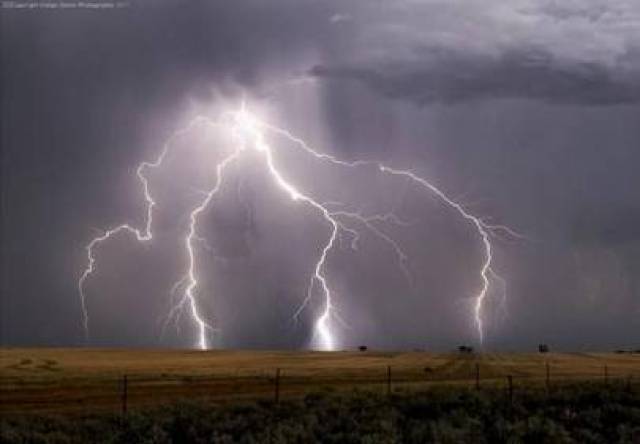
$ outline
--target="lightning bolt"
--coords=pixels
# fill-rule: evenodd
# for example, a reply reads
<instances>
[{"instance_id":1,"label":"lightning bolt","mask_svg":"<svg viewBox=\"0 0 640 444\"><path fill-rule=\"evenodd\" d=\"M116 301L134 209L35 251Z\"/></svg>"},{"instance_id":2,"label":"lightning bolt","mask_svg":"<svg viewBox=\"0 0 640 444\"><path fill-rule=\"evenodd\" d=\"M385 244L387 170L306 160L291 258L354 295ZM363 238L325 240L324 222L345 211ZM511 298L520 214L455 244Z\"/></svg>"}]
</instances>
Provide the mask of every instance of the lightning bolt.
<instances>
[{"instance_id":1,"label":"lightning bolt","mask_svg":"<svg viewBox=\"0 0 640 444\"><path fill-rule=\"evenodd\" d=\"M87 280L95 271L95 249L101 244L113 237L121 233L128 233L134 236L138 242L147 242L153 239L152 229L153 221L153 211L156 203L151 194L147 177L145 175L145 170L158 168L164 160L174 140L192 129L196 125L202 122L203 118L199 116L184 128L175 132L164 145L162 151L155 161L151 162L144 161L139 164L136 170L136 174L142 185L146 209L144 228L140 229L128 224L123 224L107 230L101 235L96 237L86 246L87 264L78 281L78 289L80 296L83 324L85 335L85 340L89 340L89 316L87 307L86 296L84 287Z\"/></svg>"},{"instance_id":2,"label":"lightning bolt","mask_svg":"<svg viewBox=\"0 0 640 444\"><path fill-rule=\"evenodd\" d=\"M197 327L198 333L198 345L200 349L208 349L207 332L213 330L212 326L204 320L199 312L195 294L195 292L198 282L196 275L196 254L194 248L194 242L202 240L197 234L197 225L199 216L204 212L220 189L222 183L224 171L229 164L238 157L240 151L234 151L220 162L216 168L216 182L213 188L208 192L203 200L190 214L189 219L190 221L188 233L185 239L185 247L188 253L188 270L186 276L182 281L186 281L186 286L183 298L174 309L179 309L187 304Z\"/></svg>"},{"instance_id":3,"label":"lightning bolt","mask_svg":"<svg viewBox=\"0 0 640 444\"><path fill-rule=\"evenodd\" d=\"M330 227L330 236L322 249L320 257L315 265L312 278L309 285L308 294L312 291L314 284L318 283L324 298L324 309L315 322L315 332L317 332L319 343L319 348L325 350L334 350L335 342L331 327L331 318L334 308L332 292L328 284L325 269L328 254L334 246L340 226L341 226L326 206L299 190L284 178L275 165L272 148L265 142L263 134L260 130L261 125L253 116L247 113L243 104L241 111L236 116L236 124L253 138L253 147L264 155L268 171L278 186L294 201L302 201L317 210Z\"/></svg>"},{"instance_id":4,"label":"lightning bolt","mask_svg":"<svg viewBox=\"0 0 640 444\"><path fill-rule=\"evenodd\" d=\"M342 217L354 220L368 229L371 233L391 247L395 255L399 265L408 282L411 284L412 279L410 271L407 265L409 258L397 241L376 226L375 222L390 222L397 225L408 226L409 224L401 220L393 213L377 214L370 216L363 216L360 212L338 211L334 211L330 214L335 217ZM351 245L355 251L360 240L360 232L349 228L343 228L353 234L353 239Z\"/></svg>"},{"instance_id":5,"label":"lightning bolt","mask_svg":"<svg viewBox=\"0 0 640 444\"><path fill-rule=\"evenodd\" d=\"M264 128L287 138L308 153L318 159L330 162L336 165L349 168L372 166L382 173L394 176L402 177L430 192L461 216L465 220L470 223L475 230L483 246L483 259L479 273L481 280L481 286L474 298L473 314L479 341L482 345L485 334L483 315L483 306L489 292L492 278L506 286L504 279L493 269L493 246L491 240L492 236L496 237L501 233L511 237L521 239L525 237L515 231L503 225L488 224L481 218L470 213L463 205L451 198L437 187L410 170L406 170L390 167L380 162L367 160L345 161L328 154L319 152L314 149L303 140L282 129L262 122ZM396 248L402 263L406 260L401 250ZM394 246L398 245L391 239L390 241Z\"/></svg>"},{"instance_id":6,"label":"lightning bolt","mask_svg":"<svg viewBox=\"0 0 640 444\"><path fill-rule=\"evenodd\" d=\"M203 212L209 208L221 188L226 169L247 149L256 150L261 156L266 170L275 183L292 201L304 203L316 211L329 228L328 236L313 267L305 299L293 315L296 319L311 299L317 287L323 299L323 308L315 321L312 341L320 350L334 350L337 346L333 326L334 321L340 321L334 300L335 295L329 284L326 267L329 256L335 247L341 231L352 236L351 248L356 249L361 235L355 225L364 228L391 248L403 273L411 284L411 274L407 264L409 259L399 243L379 227L380 222L404 226L409 225L392 212L364 216L361 211L350 211L343 209L332 209L335 202L323 203L293 185L277 167L273 149L266 141L265 134L270 132L283 136L316 159L346 168L374 167L380 174L401 177L431 193L469 223L475 230L483 247L483 258L479 273L481 285L475 297L473 315L480 343L484 341L483 307L491 286L492 280L497 281L506 289L506 282L493 270L493 251L492 238L500 234L515 237L521 236L506 226L488 224L481 218L472 214L464 207L428 181L409 170L396 169L379 162L366 160L346 161L315 150L302 140L285 130L261 121L247 111L243 102L239 111L224 113L220 122L199 116L184 129L176 132L165 145L159 157L153 162L141 162L136 171L143 188L146 207L144 228L140 229L128 224L119 225L92 239L87 246L87 264L78 281L85 334L89 338L89 319L85 290L86 281L95 271L96 262L95 251L100 244L123 232L132 234L138 242L147 242L152 240L153 211L156 203L151 194L148 181L144 173L147 169L160 167L174 139L199 123L220 126L232 133L235 142L234 149L216 165L216 178L214 186L209 190L201 193L202 199L189 214L189 225L184 240L184 246L187 253L187 269L182 278L172 287L171 294L183 288L181 299L171 308L167 319L180 315L185 309L190 313L197 335L196 346L202 349L209 348L209 334L215 330L211 323L206 321L199 308L197 291L198 287L196 244L206 242L198 233L198 221Z\"/></svg>"}]
</instances>

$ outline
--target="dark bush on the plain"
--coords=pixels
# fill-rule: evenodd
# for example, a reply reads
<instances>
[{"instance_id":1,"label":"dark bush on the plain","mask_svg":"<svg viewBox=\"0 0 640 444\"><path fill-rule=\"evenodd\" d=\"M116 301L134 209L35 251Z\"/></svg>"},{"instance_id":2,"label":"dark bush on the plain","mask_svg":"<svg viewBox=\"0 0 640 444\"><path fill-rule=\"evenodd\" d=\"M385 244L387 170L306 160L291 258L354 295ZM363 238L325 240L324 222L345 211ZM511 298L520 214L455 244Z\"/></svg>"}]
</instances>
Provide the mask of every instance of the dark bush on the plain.
<instances>
[{"instance_id":1,"label":"dark bush on the plain","mask_svg":"<svg viewBox=\"0 0 640 444\"><path fill-rule=\"evenodd\" d=\"M124 418L117 415L85 417L3 417L0 421L0 443L127 443L238 443L243 444L266 443L325 443L329 444L384 443L471 443L475 444L582 443L636 443L640 437L640 387L636 385L629 390L624 384L606 384L584 383L564 386L559 385L549 392L540 387L519 386L512 403L503 388L477 390L451 386L440 386L424 392L395 392L390 396L380 393L357 391L343 394L315 393L300 399L275 403L268 401L221 406L207 404L185 403L144 411L132 411Z\"/></svg>"}]
</instances>

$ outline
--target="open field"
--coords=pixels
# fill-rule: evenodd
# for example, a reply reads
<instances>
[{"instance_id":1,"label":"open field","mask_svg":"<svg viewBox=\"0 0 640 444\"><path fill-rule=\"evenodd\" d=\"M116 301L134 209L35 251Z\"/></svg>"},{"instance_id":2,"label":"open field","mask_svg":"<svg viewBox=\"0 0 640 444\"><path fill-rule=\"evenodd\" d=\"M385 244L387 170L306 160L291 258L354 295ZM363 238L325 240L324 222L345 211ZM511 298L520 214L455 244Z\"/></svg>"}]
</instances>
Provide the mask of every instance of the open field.
<instances>
[{"instance_id":1,"label":"open field","mask_svg":"<svg viewBox=\"0 0 640 444\"><path fill-rule=\"evenodd\" d=\"M481 386L505 385L508 376L512 376L515 387L534 384L543 385L547 383L547 368L551 385L580 380L640 380L640 355L604 353L486 354L469 355L414 352L328 352L211 351L97 349L2 349L0 357L0 413L118 411L125 407L129 409L194 398L219 402L265 398L273 399L277 389L280 397L296 397L312 391L327 388L336 390L358 388L382 392L392 389L419 389L446 383L460 385L476 384L476 373L479 369ZM275 378L279 368L280 378Z\"/></svg>"}]
</instances>

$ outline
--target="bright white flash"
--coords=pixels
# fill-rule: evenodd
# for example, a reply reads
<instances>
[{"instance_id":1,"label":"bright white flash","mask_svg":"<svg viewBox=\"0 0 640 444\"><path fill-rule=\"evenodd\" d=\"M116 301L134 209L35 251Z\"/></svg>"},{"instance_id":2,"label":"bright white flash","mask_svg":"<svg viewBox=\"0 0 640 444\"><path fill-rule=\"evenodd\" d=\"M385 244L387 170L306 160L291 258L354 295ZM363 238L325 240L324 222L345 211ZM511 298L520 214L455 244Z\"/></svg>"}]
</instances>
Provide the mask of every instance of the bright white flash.
<instances>
[{"instance_id":1,"label":"bright white flash","mask_svg":"<svg viewBox=\"0 0 640 444\"><path fill-rule=\"evenodd\" d=\"M314 324L313 339L314 347L323 350L335 350L337 346L334 323L341 320L336 311L335 296L330 286L326 268L329 255L338 242L341 232L351 237L351 247L356 249L360 240L360 229L364 229L389 246L406 278L411 282L411 275L408 265L409 259L398 242L379 226L385 224L408 225L392 212L383 214L365 215L358 211L345 210L342 204L334 202L326 203L314 198L296 187L277 166L273 148L265 140L266 134L273 133L283 136L310 155L319 160L329 162L339 167L354 168L373 166L379 173L402 177L433 194L470 224L477 234L482 246L483 260L478 273L481 281L480 288L474 297L473 316L480 343L484 341L485 328L483 314L483 307L493 281L498 281L504 290L504 281L493 269L493 253L492 236L501 233L516 237L521 237L505 226L488 224L482 219L472 214L460 204L423 178L408 170L396 169L374 161L344 161L312 149L307 143L283 129L270 125L248 112L243 104L239 110L226 113L216 122L200 115L185 128L175 133L165 145L159 157L153 162L142 162L137 169L137 175L142 184L146 205L146 217L142 230L127 224L120 225L91 240L87 246L87 265L78 281L85 334L89 336L89 317L85 289L86 281L96 270L95 250L100 244L121 233L133 235L138 242L152 241L153 214L156 203L153 199L145 173L147 169L160 167L174 139L200 123L215 126L231 133L235 142L231 150L216 166L216 177L214 186L203 194L203 198L189 214L189 225L184 241L187 257L186 272L174 286L174 291L181 290L181 296L170 312L169 319L185 311L190 315L197 336L196 347L208 350L210 334L215 330L210 322L206 321L199 308L196 245L203 240L198 233L198 220L202 213L209 207L221 188L227 167L246 150L254 150L260 153L266 170L280 189L294 201L301 202L313 208L326 223L329 230L328 236L315 263L304 301L294 313L296 319L318 289L322 297L323 307Z\"/></svg>"}]
</instances>

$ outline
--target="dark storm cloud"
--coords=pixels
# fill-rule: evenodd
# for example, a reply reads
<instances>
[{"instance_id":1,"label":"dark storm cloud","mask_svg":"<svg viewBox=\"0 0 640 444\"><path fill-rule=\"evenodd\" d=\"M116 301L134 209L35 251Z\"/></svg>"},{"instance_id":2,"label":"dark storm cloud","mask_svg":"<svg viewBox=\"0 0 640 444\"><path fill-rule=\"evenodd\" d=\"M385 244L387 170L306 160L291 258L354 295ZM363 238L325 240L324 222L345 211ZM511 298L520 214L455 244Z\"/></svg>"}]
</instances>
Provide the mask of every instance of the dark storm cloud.
<instances>
[{"instance_id":1,"label":"dark storm cloud","mask_svg":"<svg viewBox=\"0 0 640 444\"><path fill-rule=\"evenodd\" d=\"M565 2L522 0L507 3L498 1L445 2L441 1L415 2L407 0L361 8L345 26L352 26L357 39L349 54L317 65L309 73L320 78L349 79L363 83L385 96L409 100L415 103L454 103L469 100L499 98L537 99L550 102L589 105L604 105L638 103L640 99L640 9L637 2L626 0L611 2L592 0L584 2Z\"/></svg>"},{"instance_id":2,"label":"dark storm cloud","mask_svg":"<svg viewBox=\"0 0 640 444\"><path fill-rule=\"evenodd\" d=\"M553 55L543 49L523 48L514 49L495 57L441 51L436 54L425 54L424 63L387 62L389 68L346 66L316 66L309 72L314 76L332 79L349 79L361 82L388 97L409 100L420 105L431 103L455 103L469 100L493 98L516 98L537 99L549 102L591 105L627 104L640 102L640 76L625 78L606 66L592 62L574 63L564 63L554 59Z\"/></svg>"},{"instance_id":3,"label":"dark storm cloud","mask_svg":"<svg viewBox=\"0 0 640 444\"><path fill-rule=\"evenodd\" d=\"M630 207L625 209L620 209L612 208L604 212L600 209L596 208L579 212L576 217L570 229L571 239L578 244L597 244L607 246L618 246L631 245L635 243L640 243L640 209L636 207Z\"/></svg>"}]
</instances>

